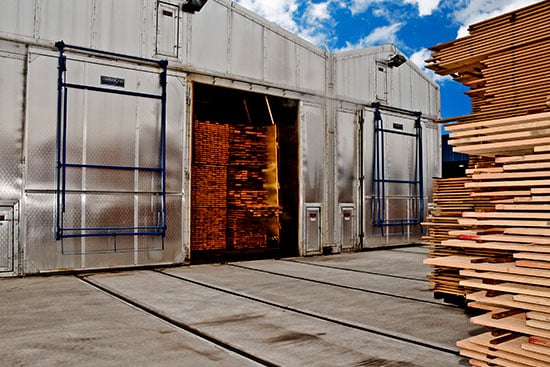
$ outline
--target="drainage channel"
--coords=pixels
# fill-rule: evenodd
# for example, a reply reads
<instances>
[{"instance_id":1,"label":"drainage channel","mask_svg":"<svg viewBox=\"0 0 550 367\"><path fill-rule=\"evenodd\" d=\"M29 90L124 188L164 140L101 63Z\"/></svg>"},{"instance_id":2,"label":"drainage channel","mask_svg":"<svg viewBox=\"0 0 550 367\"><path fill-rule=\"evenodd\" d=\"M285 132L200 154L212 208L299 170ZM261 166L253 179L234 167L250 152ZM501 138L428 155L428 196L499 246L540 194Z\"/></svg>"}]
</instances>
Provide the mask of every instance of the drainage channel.
<instances>
[{"instance_id":1,"label":"drainage channel","mask_svg":"<svg viewBox=\"0 0 550 367\"><path fill-rule=\"evenodd\" d=\"M94 282L83 275L76 277L83 282L92 287L108 295L113 298L131 306L155 318L160 320L181 331L189 333L205 341L213 344L220 348L240 356L240 357L256 363L260 366L271 367L280 367L278 365L235 347L221 340L204 333L199 330L177 320L171 318L131 299L115 292L101 285ZM160 272L158 273L168 276L170 275Z\"/></svg>"},{"instance_id":2,"label":"drainage channel","mask_svg":"<svg viewBox=\"0 0 550 367\"><path fill-rule=\"evenodd\" d=\"M189 283L227 294L281 309L335 324L349 328L385 337L407 343L455 355L459 355L458 350L447 346L421 339L397 332L392 331L370 326L360 325L345 321L333 318L320 314L295 308L287 305L281 304L219 287L206 283L190 279L177 275L163 272L165 271L158 269L154 271L160 274Z\"/></svg>"}]
</instances>

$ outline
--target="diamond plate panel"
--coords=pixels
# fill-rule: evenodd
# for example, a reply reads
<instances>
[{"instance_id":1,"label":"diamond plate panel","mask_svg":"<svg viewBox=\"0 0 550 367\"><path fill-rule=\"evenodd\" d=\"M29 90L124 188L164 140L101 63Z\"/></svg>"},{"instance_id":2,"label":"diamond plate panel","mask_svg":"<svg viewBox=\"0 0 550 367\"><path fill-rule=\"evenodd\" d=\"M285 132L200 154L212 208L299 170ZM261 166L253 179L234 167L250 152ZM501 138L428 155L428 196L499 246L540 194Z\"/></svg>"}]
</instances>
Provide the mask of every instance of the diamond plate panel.
<instances>
[{"instance_id":1,"label":"diamond plate panel","mask_svg":"<svg viewBox=\"0 0 550 367\"><path fill-rule=\"evenodd\" d=\"M57 57L30 54L28 66L28 82L26 106L27 110L27 155L26 164L27 173L26 188L51 190L55 189L56 136L56 115L57 95L56 91L57 81Z\"/></svg>"},{"instance_id":2,"label":"diamond plate panel","mask_svg":"<svg viewBox=\"0 0 550 367\"><path fill-rule=\"evenodd\" d=\"M19 198L21 192L22 174L21 170L23 131L22 125L23 117L23 94L24 82L23 75L24 61L19 59L0 56L0 104L0 132L0 199L10 199Z\"/></svg>"}]
</instances>

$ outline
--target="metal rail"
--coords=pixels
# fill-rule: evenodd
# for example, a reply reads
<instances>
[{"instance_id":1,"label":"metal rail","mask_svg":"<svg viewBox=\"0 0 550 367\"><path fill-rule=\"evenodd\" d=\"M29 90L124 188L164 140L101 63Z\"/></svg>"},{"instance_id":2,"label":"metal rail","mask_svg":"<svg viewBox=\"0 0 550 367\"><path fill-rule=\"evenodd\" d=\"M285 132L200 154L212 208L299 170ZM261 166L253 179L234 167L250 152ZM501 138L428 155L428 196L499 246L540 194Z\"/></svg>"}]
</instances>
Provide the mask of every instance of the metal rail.
<instances>
[{"instance_id":1,"label":"metal rail","mask_svg":"<svg viewBox=\"0 0 550 367\"><path fill-rule=\"evenodd\" d=\"M279 367L279 366L265 359L247 352L232 345L220 339L214 337L207 333L201 331L197 328L165 315L152 307L142 304L131 298L125 296L99 284L85 276L78 276L78 279L92 287L99 290L116 299L127 304L174 327L182 330L199 338L238 355L241 357L257 363L262 366L271 367ZM167 275L165 273L160 274Z\"/></svg>"},{"instance_id":2,"label":"metal rail","mask_svg":"<svg viewBox=\"0 0 550 367\"><path fill-rule=\"evenodd\" d=\"M294 307L281 303L272 301L229 289L224 288L200 281L195 280L178 275L165 272L161 270L153 270L156 272L169 277L200 286L213 290L256 302L287 311L343 326L348 328L386 337L395 340L420 346L454 355L458 355L457 350L446 346L417 338L412 336L389 330L381 329L373 326L357 324L328 316L315 312ZM248 268L240 265L232 264L230 266L267 273L271 272ZM286 274L272 273L276 275L290 278L294 278ZM300 280L313 281L310 279L304 278ZM411 301L420 302L416 298ZM335 285L326 282L326 285ZM320 280L316 282L323 284ZM341 289L345 287L340 285ZM442 306L442 304L437 305Z\"/></svg>"}]
</instances>

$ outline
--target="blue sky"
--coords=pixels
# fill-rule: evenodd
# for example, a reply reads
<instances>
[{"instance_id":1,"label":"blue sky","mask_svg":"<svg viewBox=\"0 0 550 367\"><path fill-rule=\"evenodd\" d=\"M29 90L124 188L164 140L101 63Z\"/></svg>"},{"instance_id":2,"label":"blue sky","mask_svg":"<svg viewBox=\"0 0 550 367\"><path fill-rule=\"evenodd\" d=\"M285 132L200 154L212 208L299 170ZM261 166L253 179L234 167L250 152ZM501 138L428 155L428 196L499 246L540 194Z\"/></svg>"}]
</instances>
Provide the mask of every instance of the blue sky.
<instances>
[{"instance_id":1,"label":"blue sky","mask_svg":"<svg viewBox=\"0 0 550 367\"><path fill-rule=\"evenodd\" d=\"M235 0L239 4L319 46L334 51L355 49L387 43L393 43L408 57L439 83L441 87L441 117L450 117L468 114L471 107L469 98L463 94L466 89L459 83L449 78L442 78L425 69L423 61L431 56L427 48L468 34L467 29L468 25L541 1L539 0L315 0L311 1L299 0Z\"/></svg>"}]
</instances>

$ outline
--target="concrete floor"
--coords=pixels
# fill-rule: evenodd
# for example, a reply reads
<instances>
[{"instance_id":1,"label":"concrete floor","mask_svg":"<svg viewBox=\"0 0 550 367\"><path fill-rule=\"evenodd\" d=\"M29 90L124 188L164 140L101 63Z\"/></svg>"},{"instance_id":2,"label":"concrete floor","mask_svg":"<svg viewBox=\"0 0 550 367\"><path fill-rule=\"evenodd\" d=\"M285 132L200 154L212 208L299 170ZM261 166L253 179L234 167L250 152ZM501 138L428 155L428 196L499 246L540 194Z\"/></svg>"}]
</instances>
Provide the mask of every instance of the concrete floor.
<instances>
[{"instance_id":1,"label":"concrete floor","mask_svg":"<svg viewBox=\"0 0 550 367\"><path fill-rule=\"evenodd\" d=\"M88 274L82 279L75 276L61 276L0 279L0 366L240 366L257 365L280 366L376 366L380 367L449 366L466 365L457 353L454 342L482 331L470 323L462 309L434 300L425 277L430 268L422 264L426 251L422 246L396 249L318 257L269 260L149 270Z\"/></svg>"}]
</instances>

